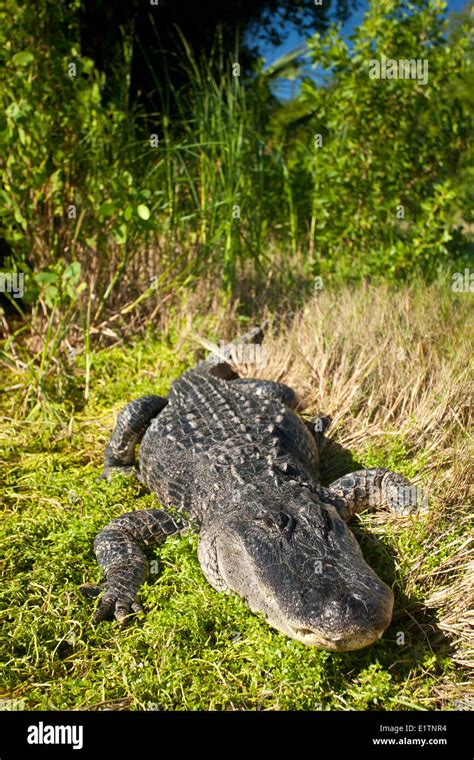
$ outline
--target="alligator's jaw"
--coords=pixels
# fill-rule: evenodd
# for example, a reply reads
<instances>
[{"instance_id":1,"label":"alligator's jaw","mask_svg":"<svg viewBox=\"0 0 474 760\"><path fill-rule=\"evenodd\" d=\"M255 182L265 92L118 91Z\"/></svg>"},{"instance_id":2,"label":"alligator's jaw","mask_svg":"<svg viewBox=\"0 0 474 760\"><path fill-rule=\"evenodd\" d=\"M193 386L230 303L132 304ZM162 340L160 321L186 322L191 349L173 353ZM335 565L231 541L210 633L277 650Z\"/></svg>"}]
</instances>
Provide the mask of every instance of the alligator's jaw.
<instances>
[{"instance_id":1,"label":"alligator's jaw","mask_svg":"<svg viewBox=\"0 0 474 760\"><path fill-rule=\"evenodd\" d=\"M341 625L335 625L332 629L324 622L315 618L310 622L312 615L307 616L308 623L302 619L297 622L288 618L276 605L271 613L266 615L268 623L286 635L309 646L342 652L358 650L371 645L381 638L391 622L393 609L393 594L390 588L380 581L380 589L384 596L380 596L378 606L364 619L353 621L351 625L344 629Z\"/></svg>"},{"instance_id":2,"label":"alligator's jaw","mask_svg":"<svg viewBox=\"0 0 474 760\"><path fill-rule=\"evenodd\" d=\"M253 612L263 614L268 624L285 635L308 646L339 652L353 651L364 648L373 644L381 638L391 622L393 607L393 594L388 587L382 584L387 592L387 597L381 602L378 612L373 616L372 625L369 619L365 620L364 624L354 630L339 630L329 631L327 626L319 627L315 624L311 627L301 621L299 623L291 622L281 611L273 598L273 606L269 605L269 595L265 595L265 602L260 606L247 599L249 605Z\"/></svg>"},{"instance_id":3,"label":"alligator's jaw","mask_svg":"<svg viewBox=\"0 0 474 760\"><path fill-rule=\"evenodd\" d=\"M328 639L309 629L299 628L292 628L283 632L306 645L329 650L343 652L348 651L352 651L369 646L382 637L384 630L372 633L356 634L339 639Z\"/></svg>"}]
</instances>

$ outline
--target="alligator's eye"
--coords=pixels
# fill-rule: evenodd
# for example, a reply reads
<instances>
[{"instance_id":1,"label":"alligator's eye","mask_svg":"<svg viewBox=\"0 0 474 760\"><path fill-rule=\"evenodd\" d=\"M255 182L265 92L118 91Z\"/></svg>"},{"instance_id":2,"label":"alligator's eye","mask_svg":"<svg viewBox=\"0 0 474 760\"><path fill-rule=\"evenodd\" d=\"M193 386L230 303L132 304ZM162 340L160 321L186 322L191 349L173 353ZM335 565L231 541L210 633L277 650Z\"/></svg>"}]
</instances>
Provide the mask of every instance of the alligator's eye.
<instances>
[{"instance_id":1,"label":"alligator's eye","mask_svg":"<svg viewBox=\"0 0 474 760\"><path fill-rule=\"evenodd\" d=\"M263 514L256 516L256 520L263 525L268 528L271 529L276 527L274 519L269 515Z\"/></svg>"},{"instance_id":2,"label":"alligator's eye","mask_svg":"<svg viewBox=\"0 0 474 760\"><path fill-rule=\"evenodd\" d=\"M275 531L279 532L291 530L293 527L295 522L293 518L284 512L280 512L277 514L263 514L257 516L257 520L268 528Z\"/></svg>"}]
</instances>

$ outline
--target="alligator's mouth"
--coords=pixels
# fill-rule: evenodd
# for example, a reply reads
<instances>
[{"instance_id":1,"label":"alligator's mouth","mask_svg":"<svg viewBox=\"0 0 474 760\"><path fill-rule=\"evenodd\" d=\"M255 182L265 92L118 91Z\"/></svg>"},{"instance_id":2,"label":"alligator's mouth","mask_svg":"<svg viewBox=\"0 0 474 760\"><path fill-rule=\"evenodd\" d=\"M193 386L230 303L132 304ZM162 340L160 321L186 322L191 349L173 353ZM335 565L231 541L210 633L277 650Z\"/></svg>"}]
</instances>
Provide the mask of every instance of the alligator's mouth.
<instances>
[{"instance_id":1,"label":"alligator's mouth","mask_svg":"<svg viewBox=\"0 0 474 760\"><path fill-rule=\"evenodd\" d=\"M363 648L372 644L382 637L384 630L358 632L338 638L336 637L327 638L320 633L309 628L290 626L289 630L283 631L288 635L297 640L309 646L313 646L336 651L352 651Z\"/></svg>"}]
</instances>

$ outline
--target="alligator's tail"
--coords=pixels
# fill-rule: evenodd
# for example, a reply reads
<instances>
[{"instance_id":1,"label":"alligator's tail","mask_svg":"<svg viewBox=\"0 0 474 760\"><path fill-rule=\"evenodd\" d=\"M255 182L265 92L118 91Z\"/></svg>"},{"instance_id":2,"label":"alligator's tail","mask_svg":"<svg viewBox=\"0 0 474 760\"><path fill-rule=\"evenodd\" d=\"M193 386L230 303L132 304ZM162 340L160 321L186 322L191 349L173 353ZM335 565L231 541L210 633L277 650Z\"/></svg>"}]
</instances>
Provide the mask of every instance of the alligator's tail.
<instances>
[{"instance_id":1,"label":"alligator's tail","mask_svg":"<svg viewBox=\"0 0 474 760\"><path fill-rule=\"evenodd\" d=\"M218 347L212 347L212 351L207 358L196 365L194 371L207 373L224 380L231 380L237 378L238 374L232 368L231 363L241 347L252 344L261 344L263 340L265 330L268 324L266 319L261 325L254 328L239 338L228 344ZM211 344L207 344L202 341L206 347L211 348Z\"/></svg>"}]
</instances>

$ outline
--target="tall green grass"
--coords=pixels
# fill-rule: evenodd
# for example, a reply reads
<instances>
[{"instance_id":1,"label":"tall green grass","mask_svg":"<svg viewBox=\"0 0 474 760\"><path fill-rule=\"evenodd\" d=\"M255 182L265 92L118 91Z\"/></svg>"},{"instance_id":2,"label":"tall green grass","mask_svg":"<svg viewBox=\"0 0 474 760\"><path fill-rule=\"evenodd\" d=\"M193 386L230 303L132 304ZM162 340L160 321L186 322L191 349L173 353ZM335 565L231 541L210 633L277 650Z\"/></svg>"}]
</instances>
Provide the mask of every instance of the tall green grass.
<instances>
[{"instance_id":1,"label":"tall green grass","mask_svg":"<svg viewBox=\"0 0 474 760\"><path fill-rule=\"evenodd\" d=\"M457 242L454 221L465 209L463 192L456 180L459 163L473 154L463 87L470 79L468 33L458 35L456 48L449 48L440 10L425 2L417 12L394 0L382 8L374 4L349 45L336 30L310 40L305 55L314 65L331 72L321 84L306 79L300 98L284 106L272 95L272 82L293 71L302 54L300 49L265 68L238 71L239 51L224 51L217 29L214 48L207 57L197 56L181 35L180 85L152 60L148 61L158 94L159 114L146 114L120 106L123 96L105 102L103 95L107 84L89 60L80 56L72 12L40 2L34 25L23 5L12 4L3 35L5 70L3 77L2 170L4 208L0 217L3 234L12 251L11 266L22 267L28 275L30 298L34 300L38 272L56 262L79 260L86 281L94 271L102 311L124 303L123 290L137 297L148 285L151 276L160 277L160 287L171 290L190 277L219 283L227 293L236 288L243 271L249 268L255 278L271 270L271 250L283 251L286 285L299 265L307 275L336 273L347 279L363 275L395 279L408 277L412 271L433 276L440 261L450 261ZM396 56L403 50L405 57L427 56L431 75L425 88L413 81L369 79L367 68L370 58L381 51ZM127 81L130 53L116 79ZM400 204L404 207L403 223L397 214ZM314 142L319 133L324 138L321 147Z\"/></svg>"}]
</instances>

